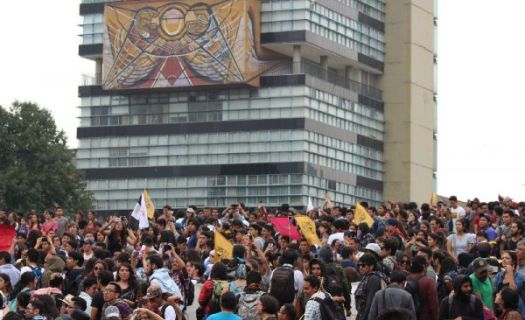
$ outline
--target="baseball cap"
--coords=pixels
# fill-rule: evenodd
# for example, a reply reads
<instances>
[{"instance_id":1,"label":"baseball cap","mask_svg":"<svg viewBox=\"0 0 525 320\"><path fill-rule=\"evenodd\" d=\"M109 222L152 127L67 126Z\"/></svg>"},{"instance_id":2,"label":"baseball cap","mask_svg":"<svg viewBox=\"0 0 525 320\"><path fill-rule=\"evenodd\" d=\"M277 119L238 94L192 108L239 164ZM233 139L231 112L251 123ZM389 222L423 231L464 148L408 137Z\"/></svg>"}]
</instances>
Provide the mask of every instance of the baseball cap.
<instances>
[{"instance_id":1,"label":"baseball cap","mask_svg":"<svg viewBox=\"0 0 525 320\"><path fill-rule=\"evenodd\" d=\"M158 297L162 295L162 291L160 286L156 284L153 284L148 287L146 296L143 298L148 299L152 299Z\"/></svg>"},{"instance_id":2,"label":"baseball cap","mask_svg":"<svg viewBox=\"0 0 525 320\"><path fill-rule=\"evenodd\" d=\"M392 218L393 219L388 219L386 222L386 224L392 226L396 226L396 227L398 226L398 222L397 220Z\"/></svg>"},{"instance_id":3,"label":"baseball cap","mask_svg":"<svg viewBox=\"0 0 525 320\"><path fill-rule=\"evenodd\" d=\"M378 256L380 256L381 252L381 250L380 246L376 243L369 243L365 248L365 250L368 250L374 253Z\"/></svg>"},{"instance_id":4,"label":"baseball cap","mask_svg":"<svg viewBox=\"0 0 525 320\"><path fill-rule=\"evenodd\" d=\"M74 307L74 303L73 300L74 296L70 294L68 294L64 299L60 299L62 302L71 307Z\"/></svg>"},{"instance_id":5,"label":"baseball cap","mask_svg":"<svg viewBox=\"0 0 525 320\"><path fill-rule=\"evenodd\" d=\"M483 272L488 270L489 266L485 259L481 258L476 258L473 262L473 266L474 272Z\"/></svg>"},{"instance_id":6,"label":"baseball cap","mask_svg":"<svg viewBox=\"0 0 525 320\"><path fill-rule=\"evenodd\" d=\"M115 306L111 306L107 307L104 313L105 318L110 318L115 317L120 319L120 313L119 309Z\"/></svg>"}]
</instances>

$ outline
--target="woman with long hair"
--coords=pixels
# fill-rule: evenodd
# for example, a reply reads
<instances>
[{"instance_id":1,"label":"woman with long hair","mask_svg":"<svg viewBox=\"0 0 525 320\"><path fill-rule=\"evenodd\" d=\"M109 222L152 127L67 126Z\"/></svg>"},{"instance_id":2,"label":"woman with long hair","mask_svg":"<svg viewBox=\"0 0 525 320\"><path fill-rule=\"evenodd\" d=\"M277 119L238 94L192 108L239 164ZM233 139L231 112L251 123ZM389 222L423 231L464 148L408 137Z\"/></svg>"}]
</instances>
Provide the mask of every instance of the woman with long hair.
<instances>
[{"instance_id":1,"label":"woman with long hair","mask_svg":"<svg viewBox=\"0 0 525 320\"><path fill-rule=\"evenodd\" d=\"M213 294L215 290L216 286L224 289L222 290L228 290L227 271L227 266L220 262L213 265L210 274L210 278L204 283L200 292L198 301L202 311L205 316L221 311L216 309L220 306L213 305Z\"/></svg>"},{"instance_id":2,"label":"woman with long hair","mask_svg":"<svg viewBox=\"0 0 525 320\"><path fill-rule=\"evenodd\" d=\"M278 316L278 320L296 320L297 318L297 316L295 312L294 307L292 304L285 304L279 309Z\"/></svg>"},{"instance_id":3,"label":"woman with long hair","mask_svg":"<svg viewBox=\"0 0 525 320\"><path fill-rule=\"evenodd\" d=\"M456 229L456 233L452 234L447 237L447 251L449 255L457 259L460 254L466 252L470 252L474 244L474 242L470 235L466 233L467 231L464 219L460 219L455 222Z\"/></svg>"},{"instance_id":4,"label":"woman with long hair","mask_svg":"<svg viewBox=\"0 0 525 320\"><path fill-rule=\"evenodd\" d=\"M98 260L95 258L91 258L86 262L85 267L85 278L94 278L98 279L98 276L101 271L109 270L108 269L106 262L102 260Z\"/></svg>"},{"instance_id":5,"label":"woman with long hair","mask_svg":"<svg viewBox=\"0 0 525 320\"><path fill-rule=\"evenodd\" d=\"M256 312L258 316L259 316L261 320L277 320L276 315L279 309L279 301L274 297L268 294L265 294L260 297L256 308Z\"/></svg>"},{"instance_id":6,"label":"woman with long hair","mask_svg":"<svg viewBox=\"0 0 525 320\"><path fill-rule=\"evenodd\" d=\"M10 299L12 290L13 290L10 278L7 274L3 273L0 273L0 294L3 298L4 301L9 301Z\"/></svg>"},{"instance_id":7,"label":"woman with long hair","mask_svg":"<svg viewBox=\"0 0 525 320\"><path fill-rule=\"evenodd\" d=\"M86 228L86 232L94 232L96 228L95 225L96 219L96 215L94 210L89 210L87 214L87 218L86 222L87 222Z\"/></svg>"},{"instance_id":8,"label":"woman with long hair","mask_svg":"<svg viewBox=\"0 0 525 320\"><path fill-rule=\"evenodd\" d=\"M427 239L428 243L428 247L434 252L442 251L445 249L444 246L444 239L441 233L430 233Z\"/></svg>"},{"instance_id":9,"label":"woman with long hair","mask_svg":"<svg viewBox=\"0 0 525 320\"><path fill-rule=\"evenodd\" d=\"M522 316L518 310L519 299L520 300L518 292L516 289L512 289L507 287L503 289L497 293L495 298L495 302L502 310L502 312L498 318L498 320L522 320Z\"/></svg>"},{"instance_id":10,"label":"woman with long hair","mask_svg":"<svg viewBox=\"0 0 525 320\"><path fill-rule=\"evenodd\" d=\"M36 288L37 284L36 277L33 272L26 272L21 275L19 282L14 286L11 296L15 299L19 293L29 291L34 291Z\"/></svg>"},{"instance_id":11,"label":"woman with long hair","mask_svg":"<svg viewBox=\"0 0 525 320\"><path fill-rule=\"evenodd\" d=\"M127 246L127 240L128 232L123 223L119 221L112 220L111 222L115 226L108 232L107 237L108 242L107 243L107 249L112 253L125 249Z\"/></svg>"},{"instance_id":12,"label":"woman with long hair","mask_svg":"<svg viewBox=\"0 0 525 320\"><path fill-rule=\"evenodd\" d=\"M41 225L44 235L48 235L52 230L55 234L56 233L58 229L58 225L57 221L53 219L53 213L49 210L45 210L43 214L44 218L44 223Z\"/></svg>"},{"instance_id":13,"label":"woman with long hair","mask_svg":"<svg viewBox=\"0 0 525 320\"><path fill-rule=\"evenodd\" d=\"M34 230L39 231L40 229L41 220L39 216L35 213L32 213L28 215L30 230Z\"/></svg>"},{"instance_id":14,"label":"woman with long hair","mask_svg":"<svg viewBox=\"0 0 525 320\"><path fill-rule=\"evenodd\" d=\"M518 272L518 261L516 253L512 251L503 251L501 256L502 260L502 269L495 277L493 282L494 292L500 292L507 287L516 290L523 290L524 278L521 273ZM525 305L521 298L519 300L519 306L518 308L521 313L525 315Z\"/></svg>"},{"instance_id":15,"label":"woman with long hair","mask_svg":"<svg viewBox=\"0 0 525 320\"><path fill-rule=\"evenodd\" d=\"M116 281L121 288L121 293L119 298L122 299L131 307L135 306L137 296L137 292L138 284L135 275L134 271L129 263L124 263L120 265L117 271L116 277Z\"/></svg>"}]
</instances>

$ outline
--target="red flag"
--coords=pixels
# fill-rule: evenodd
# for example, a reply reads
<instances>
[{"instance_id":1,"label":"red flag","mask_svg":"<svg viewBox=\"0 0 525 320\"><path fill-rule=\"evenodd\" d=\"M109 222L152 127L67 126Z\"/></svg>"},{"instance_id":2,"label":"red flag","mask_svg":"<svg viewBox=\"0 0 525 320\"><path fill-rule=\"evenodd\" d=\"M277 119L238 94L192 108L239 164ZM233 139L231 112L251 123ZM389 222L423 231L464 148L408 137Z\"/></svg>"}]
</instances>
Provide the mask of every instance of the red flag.
<instances>
[{"instance_id":1,"label":"red flag","mask_svg":"<svg viewBox=\"0 0 525 320\"><path fill-rule=\"evenodd\" d=\"M14 238L16 237L16 232L15 228L9 225L5 224L0 224L0 251L8 251Z\"/></svg>"},{"instance_id":2,"label":"red flag","mask_svg":"<svg viewBox=\"0 0 525 320\"><path fill-rule=\"evenodd\" d=\"M290 239L295 240L300 240L301 236L297 230L287 217L269 217L270 220L272 224L273 224L275 228L281 235L290 237Z\"/></svg>"}]
</instances>

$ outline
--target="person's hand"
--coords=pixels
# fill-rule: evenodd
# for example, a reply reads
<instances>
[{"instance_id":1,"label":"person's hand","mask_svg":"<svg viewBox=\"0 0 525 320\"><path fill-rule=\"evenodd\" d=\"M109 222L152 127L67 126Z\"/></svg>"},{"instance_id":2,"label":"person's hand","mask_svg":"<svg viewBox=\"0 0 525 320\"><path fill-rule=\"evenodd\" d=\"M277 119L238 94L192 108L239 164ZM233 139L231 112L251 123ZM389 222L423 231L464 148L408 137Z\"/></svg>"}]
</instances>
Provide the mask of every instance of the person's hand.
<instances>
[{"instance_id":1,"label":"person's hand","mask_svg":"<svg viewBox=\"0 0 525 320\"><path fill-rule=\"evenodd\" d=\"M509 264L504 267L504 269L506 274L509 275L513 276L514 272L514 266L511 264Z\"/></svg>"},{"instance_id":2,"label":"person's hand","mask_svg":"<svg viewBox=\"0 0 525 320\"><path fill-rule=\"evenodd\" d=\"M130 300L126 299L123 299L123 301L131 307L134 305L134 302Z\"/></svg>"},{"instance_id":3,"label":"person's hand","mask_svg":"<svg viewBox=\"0 0 525 320\"><path fill-rule=\"evenodd\" d=\"M170 296L169 298L168 296L167 303L170 304L175 304L181 302L182 300L180 296Z\"/></svg>"},{"instance_id":4,"label":"person's hand","mask_svg":"<svg viewBox=\"0 0 525 320\"><path fill-rule=\"evenodd\" d=\"M147 318L148 318L151 311L145 308L138 308L134 310L133 314L134 314L140 317L140 319Z\"/></svg>"},{"instance_id":5,"label":"person's hand","mask_svg":"<svg viewBox=\"0 0 525 320\"><path fill-rule=\"evenodd\" d=\"M454 319L455 320L462 320L463 318L461 316Z\"/></svg>"}]
</instances>

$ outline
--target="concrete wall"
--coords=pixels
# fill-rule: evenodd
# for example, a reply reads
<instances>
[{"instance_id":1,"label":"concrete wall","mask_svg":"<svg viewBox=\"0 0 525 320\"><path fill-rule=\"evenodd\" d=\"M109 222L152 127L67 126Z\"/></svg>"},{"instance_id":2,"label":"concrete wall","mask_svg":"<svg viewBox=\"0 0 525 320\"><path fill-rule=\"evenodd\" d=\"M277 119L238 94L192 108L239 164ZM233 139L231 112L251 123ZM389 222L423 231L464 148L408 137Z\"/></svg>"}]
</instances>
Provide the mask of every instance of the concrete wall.
<instances>
[{"instance_id":1,"label":"concrete wall","mask_svg":"<svg viewBox=\"0 0 525 320\"><path fill-rule=\"evenodd\" d=\"M385 71L380 84L384 91L385 113L385 165L384 200L415 201L419 203L428 202L433 191L433 182L434 160L436 156L433 144L434 120L435 116L433 96L435 88L434 65L434 0L389 0L386 4L385 38L386 46Z\"/></svg>"}]
</instances>

